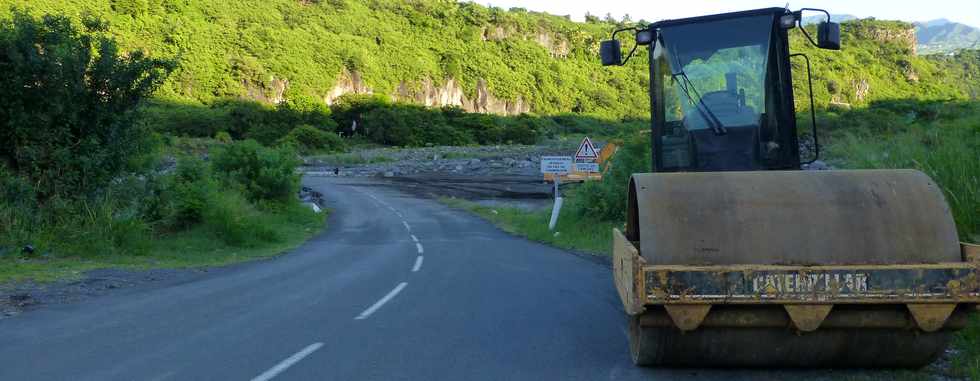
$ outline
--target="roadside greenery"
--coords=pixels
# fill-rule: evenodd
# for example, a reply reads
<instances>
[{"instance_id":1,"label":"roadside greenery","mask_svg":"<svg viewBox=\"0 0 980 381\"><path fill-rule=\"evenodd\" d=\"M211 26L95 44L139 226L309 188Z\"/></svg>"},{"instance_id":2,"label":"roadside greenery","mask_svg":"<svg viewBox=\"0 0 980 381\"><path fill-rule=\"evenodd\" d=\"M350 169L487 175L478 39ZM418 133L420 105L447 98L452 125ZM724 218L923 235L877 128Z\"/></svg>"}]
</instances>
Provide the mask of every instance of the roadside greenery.
<instances>
[{"instance_id":1,"label":"roadside greenery","mask_svg":"<svg viewBox=\"0 0 980 381\"><path fill-rule=\"evenodd\" d=\"M0 82L0 136L5 142L0 151L0 279L48 279L95 267L152 265L161 261L177 266L209 264L234 260L243 249L248 257L271 255L303 240L323 224L323 217L298 203L298 194L297 155L288 145L274 150L252 140L177 147L173 139L158 137L138 121L135 113L147 96L162 83L171 67L168 62L145 58L140 52L120 53L111 40L78 31L66 18L50 16L39 19L20 13L0 24L0 70L6 73ZM193 154L181 157L174 169L162 169L161 148L175 155L180 148L212 150L209 162ZM188 244L180 253L168 253L175 243Z\"/></svg>"},{"instance_id":2,"label":"roadside greenery","mask_svg":"<svg viewBox=\"0 0 980 381\"><path fill-rule=\"evenodd\" d=\"M582 220L571 214L566 214L558 220L555 231L550 231L548 227L551 209L531 211L513 207L486 206L473 202L455 198L441 198L440 201L448 206L469 211L493 223L506 232L518 235L531 240L570 250L589 253L594 255L611 256L611 230L617 223L592 219Z\"/></svg>"}]
</instances>

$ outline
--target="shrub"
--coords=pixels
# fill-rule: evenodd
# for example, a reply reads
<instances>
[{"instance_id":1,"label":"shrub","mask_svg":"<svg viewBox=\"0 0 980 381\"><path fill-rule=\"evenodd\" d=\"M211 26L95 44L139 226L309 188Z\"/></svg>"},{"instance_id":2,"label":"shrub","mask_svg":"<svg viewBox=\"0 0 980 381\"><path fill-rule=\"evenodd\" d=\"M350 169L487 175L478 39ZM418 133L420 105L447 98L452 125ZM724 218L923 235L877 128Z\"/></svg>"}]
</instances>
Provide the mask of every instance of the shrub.
<instances>
[{"instance_id":1,"label":"shrub","mask_svg":"<svg viewBox=\"0 0 980 381\"><path fill-rule=\"evenodd\" d=\"M461 145L476 143L474 138L464 130L450 126L440 110L429 109L422 106L406 104L395 104L384 107L376 107L362 116L362 123L365 133L374 141L381 144L401 146Z\"/></svg>"},{"instance_id":2,"label":"shrub","mask_svg":"<svg viewBox=\"0 0 980 381\"><path fill-rule=\"evenodd\" d=\"M140 50L121 55L112 40L81 35L66 16L46 16L40 19L15 11L12 18L0 22L0 97L0 142L0 160L13 172L28 179L42 200L57 195L79 195L97 190L126 169L134 157L146 153L150 148L149 133L134 121L134 109L161 84L173 67L171 62L147 58Z\"/></svg>"},{"instance_id":3,"label":"shrub","mask_svg":"<svg viewBox=\"0 0 980 381\"><path fill-rule=\"evenodd\" d=\"M263 242L275 242L281 239L274 229L267 226L254 206L238 193L233 191L224 191L226 192L215 193L213 197L209 199L203 215L204 226L229 245L238 246L251 246Z\"/></svg>"},{"instance_id":4,"label":"shrub","mask_svg":"<svg viewBox=\"0 0 980 381\"><path fill-rule=\"evenodd\" d=\"M172 200L172 212L167 218L171 224L177 227L186 228L202 221L204 213L217 192L217 185L207 164L196 157L188 157L180 160L170 184L170 189Z\"/></svg>"},{"instance_id":5,"label":"shrub","mask_svg":"<svg viewBox=\"0 0 980 381\"><path fill-rule=\"evenodd\" d=\"M218 176L222 177L226 183L242 188L248 198L253 201L265 200L286 201L295 196L299 189L299 176L295 171L299 161L294 152L287 147L275 149L264 147L254 140L245 140L221 147L217 147L213 155L213 164Z\"/></svg>"},{"instance_id":6,"label":"shrub","mask_svg":"<svg viewBox=\"0 0 980 381\"><path fill-rule=\"evenodd\" d=\"M336 122L337 130L346 136L361 135L366 134L362 124L364 115L377 108L386 106L390 103L387 98L381 95L369 95L347 94L338 98L331 106L332 118ZM355 131L353 122L357 122L359 126Z\"/></svg>"},{"instance_id":7,"label":"shrub","mask_svg":"<svg viewBox=\"0 0 980 381\"><path fill-rule=\"evenodd\" d=\"M633 173L640 173L649 172L651 167L651 150L648 138L644 137L636 137L620 148L613 158L609 168L600 181L587 182L575 191L574 197L570 198L573 211L582 216L591 216L602 220L620 222L625 220L627 188L629 180Z\"/></svg>"},{"instance_id":8,"label":"shrub","mask_svg":"<svg viewBox=\"0 0 980 381\"><path fill-rule=\"evenodd\" d=\"M346 144L335 132L326 132L309 125L301 125L293 130L279 141L278 145L284 145L293 147L299 152L304 154L319 153L340 153L346 151Z\"/></svg>"},{"instance_id":9,"label":"shrub","mask_svg":"<svg viewBox=\"0 0 980 381\"><path fill-rule=\"evenodd\" d=\"M234 140L233 139L229 133L225 131L219 131L214 135L215 140L221 143L226 143L224 144L230 143Z\"/></svg>"}]
</instances>

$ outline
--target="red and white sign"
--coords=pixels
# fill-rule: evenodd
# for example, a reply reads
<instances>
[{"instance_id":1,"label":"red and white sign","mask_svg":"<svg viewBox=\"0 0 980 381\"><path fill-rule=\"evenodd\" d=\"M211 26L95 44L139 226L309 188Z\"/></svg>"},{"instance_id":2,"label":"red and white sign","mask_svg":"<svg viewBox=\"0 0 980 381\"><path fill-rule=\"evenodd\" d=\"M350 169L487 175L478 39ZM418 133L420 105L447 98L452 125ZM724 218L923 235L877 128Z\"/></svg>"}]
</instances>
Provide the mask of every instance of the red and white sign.
<instances>
[{"instance_id":1,"label":"red and white sign","mask_svg":"<svg viewBox=\"0 0 980 381\"><path fill-rule=\"evenodd\" d=\"M588 160L595 160L599 158L598 153L590 139L586 136L582 141L578 149L575 154L575 159L579 160L583 159Z\"/></svg>"}]
</instances>

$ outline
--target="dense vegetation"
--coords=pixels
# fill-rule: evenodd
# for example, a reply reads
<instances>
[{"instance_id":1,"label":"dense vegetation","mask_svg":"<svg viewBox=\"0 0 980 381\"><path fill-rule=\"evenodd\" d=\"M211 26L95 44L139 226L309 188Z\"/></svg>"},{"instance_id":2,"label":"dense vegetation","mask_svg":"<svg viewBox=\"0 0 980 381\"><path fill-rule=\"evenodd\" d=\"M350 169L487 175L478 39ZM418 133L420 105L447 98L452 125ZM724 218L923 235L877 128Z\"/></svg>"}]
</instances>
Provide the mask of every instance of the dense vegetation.
<instances>
[{"instance_id":1,"label":"dense vegetation","mask_svg":"<svg viewBox=\"0 0 980 381\"><path fill-rule=\"evenodd\" d=\"M549 114L574 111L613 117L644 115L646 77L642 65L600 71L596 56L598 41L609 34L612 25L601 23L576 23L565 18L515 9L511 11L446 0L401 1L395 0L330 0L316 1L274 0L268 1L104 0L15 0L6 3L38 13L66 14L79 22L86 17L99 17L107 23L109 31L125 48L144 51L155 57L178 58L181 64L158 94L161 98L209 106L224 99L248 96L253 99L275 99L275 85L288 80L284 95L286 101L301 104L321 103L341 77L356 72L365 86L377 94L394 95L403 81L408 89L417 91L425 79L441 85L449 78L456 79L470 99L475 98L478 81L484 79L491 95L508 101L524 100L536 113Z\"/></svg>"},{"instance_id":2,"label":"dense vegetation","mask_svg":"<svg viewBox=\"0 0 980 381\"><path fill-rule=\"evenodd\" d=\"M620 128L619 120L648 117L646 55L640 54L627 67L601 68L597 61L598 42L624 22L590 17L586 23L574 23L567 18L517 9L508 10L445 0L398 1L394 0L252 1L120 0L104 1L14 0L11 5L34 14L64 14L99 36L113 36L124 48L179 63L144 111L143 122L157 131L184 136L251 138L269 146L278 144L298 126L309 125L322 131L365 136L378 144L409 145L524 143L566 130L569 124L599 129ZM816 107L820 110L866 106L875 101L895 99L968 99L977 95L979 81L973 80L979 59L974 51L951 57L921 57L913 54L915 30L910 23L854 19L843 26L844 51L833 52L814 50L798 31L791 31L793 49L808 54L813 60ZM427 90L450 82L458 83L467 99L476 99L481 82L490 95L506 102L527 104L534 116L506 117L462 114L459 109L430 110L404 103ZM332 91L339 82L375 94L334 98ZM806 93L805 68L801 60L794 61L798 98ZM322 148L300 147L304 152L342 150L342 144ZM802 111L808 108L807 102L798 102Z\"/></svg>"},{"instance_id":3,"label":"dense vegetation","mask_svg":"<svg viewBox=\"0 0 980 381\"><path fill-rule=\"evenodd\" d=\"M144 99L160 85L173 66L168 62L147 58L138 52L120 53L112 40L80 32L65 18L50 16L39 19L19 13L0 23L0 91L0 134L4 142L0 154L0 278L32 276L20 270L40 256L44 261L94 259L117 264L118 257L130 264L141 255L156 254L175 242L201 247L213 256L191 257L201 251L182 250L183 257L164 249L163 257L173 258L172 265L221 262L229 250L240 248L277 248L303 238L322 223L322 218L300 204L295 196L299 189L296 154L291 149L269 149L250 139L212 148L210 163L163 145L134 115ZM174 170L159 170L161 148L181 157Z\"/></svg>"}]
</instances>

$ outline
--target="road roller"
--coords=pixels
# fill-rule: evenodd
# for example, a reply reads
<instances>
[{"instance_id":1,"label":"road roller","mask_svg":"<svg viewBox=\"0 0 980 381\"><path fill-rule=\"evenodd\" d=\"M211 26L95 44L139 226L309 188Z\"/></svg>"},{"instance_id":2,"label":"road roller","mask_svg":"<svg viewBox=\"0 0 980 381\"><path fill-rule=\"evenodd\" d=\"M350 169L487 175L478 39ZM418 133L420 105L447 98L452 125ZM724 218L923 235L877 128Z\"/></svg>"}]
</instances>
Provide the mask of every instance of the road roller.
<instances>
[{"instance_id":1,"label":"road roller","mask_svg":"<svg viewBox=\"0 0 980 381\"><path fill-rule=\"evenodd\" d=\"M953 332L965 326L980 301L978 246L960 243L952 216L939 185L917 170L801 170L820 156L811 88L809 92L810 113L800 123L812 142L805 151L800 148L791 68L806 69L807 88L811 87L809 58L789 50L788 34L794 28L819 49L840 50L840 28L824 10L771 8L664 21L614 31L611 40L600 42L602 65L624 65L644 45L649 57L651 118L652 172L633 174L628 185L625 231L613 229L613 268L615 285L629 320L629 348L633 362L638 366L751 367L922 367L944 352ZM808 31L801 23L804 12L821 12L827 19ZM620 33L634 46L624 58Z\"/></svg>"}]
</instances>

